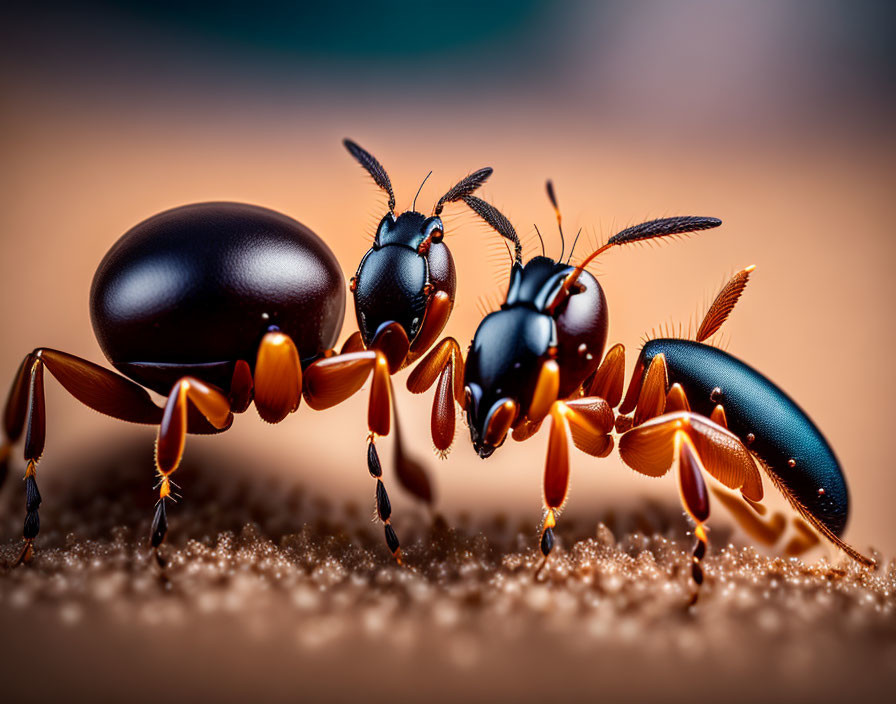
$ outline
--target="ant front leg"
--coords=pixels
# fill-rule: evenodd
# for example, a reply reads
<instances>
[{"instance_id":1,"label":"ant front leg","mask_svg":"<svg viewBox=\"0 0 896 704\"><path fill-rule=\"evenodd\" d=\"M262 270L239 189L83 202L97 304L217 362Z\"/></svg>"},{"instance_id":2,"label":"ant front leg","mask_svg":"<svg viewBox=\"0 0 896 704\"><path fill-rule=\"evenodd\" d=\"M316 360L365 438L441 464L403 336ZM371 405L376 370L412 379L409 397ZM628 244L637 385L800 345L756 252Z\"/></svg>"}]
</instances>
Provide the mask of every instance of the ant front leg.
<instances>
[{"instance_id":1,"label":"ant front leg","mask_svg":"<svg viewBox=\"0 0 896 704\"><path fill-rule=\"evenodd\" d=\"M26 463L25 479L26 489L26 516L23 530L24 546L17 563L29 562L33 555L33 544L38 534L40 526L38 511L42 499L36 483L36 469L44 448L46 433L46 413L44 391L44 367L48 370L72 396L85 405L101 413L124 421L147 424L159 423L163 410L155 405L143 388L121 376L84 359L52 349L39 348L25 356L17 372L7 399L3 420L3 441L0 445L0 468L5 471L12 447L25 432L24 458Z\"/></svg>"},{"instance_id":2,"label":"ant front leg","mask_svg":"<svg viewBox=\"0 0 896 704\"><path fill-rule=\"evenodd\" d=\"M159 487L160 496L152 525L150 542L159 563L164 565L158 550L168 529L166 502L172 495L170 478L179 466L183 454L187 432L192 431L197 423L195 415L191 418L190 410L194 409L217 431L226 430L232 424L234 411L242 412L253 399L260 417L268 423L278 423L298 408L302 395L302 373L299 355L291 338L282 332L271 330L263 337L257 352L254 380L247 362L239 360L235 366L229 397L215 387L192 377L185 377L177 382L168 397L159 430L156 454L156 468L160 480Z\"/></svg>"},{"instance_id":3,"label":"ant front leg","mask_svg":"<svg viewBox=\"0 0 896 704\"><path fill-rule=\"evenodd\" d=\"M372 380L368 405L368 437L367 460L369 472L376 482L375 493L377 515L384 525L386 543L395 558L400 562L400 543L391 523L391 504L382 477L382 468L375 442L378 437L389 435L391 422L392 392L389 363L384 352L377 350L367 350L334 356L316 361L306 369L304 380L304 396L308 405L316 410L323 410L334 406L349 398L362 387L368 377L372 375Z\"/></svg>"},{"instance_id":4,"label":"ant front leg","mask_svg":"<svg viewBox=\"0 0 896 704\"><path fill-rule=\"evenodd\" d=\"M536 574L541 573L555 544L554 530L559 513L567 497L569 482L569 457L568 438L571 434L575 446L588 454L599 457L606 457L613 449L613 440L609 433L613 429L614 415L608 403L601 397L586 397L567 401L555 401L550 407L549 414L551 422L544 476L543 493L545 512L541 533L540 546L544 559Z\"/></svg>"},{"instance_id":5,"label":"ant front leg","mask_svg":"<svg viewBox=\"0 0 896 704\"><path fill-rule=\"evenodd\" d=\"M419 394L427 391L438 378L438 382L432 408L431 423L432 440L438 453L442 458L447 456L455 435L456 423L455 403L463 407L464 402L463 379L463 359L458 342L453 338L449 337L442 340L415 368L409 376L407 382L408 391Z\"/></svg>"},{"instance_id":6,"label":"ant front leg","mask_svg":"<svg viewBox=\"0 0 896 704\"><path fill-rule=\"evenodd\" d=\"M544 568L555 543L554 529L559 512L565 501L568 492L569 478L569 463L567 407L563 401L557 401L550 408L551 423L544 475L543 494L545 513L541 531L540 548L544 557L541 565L536 573L536 578Z\"/></svg>"}]
</instances>

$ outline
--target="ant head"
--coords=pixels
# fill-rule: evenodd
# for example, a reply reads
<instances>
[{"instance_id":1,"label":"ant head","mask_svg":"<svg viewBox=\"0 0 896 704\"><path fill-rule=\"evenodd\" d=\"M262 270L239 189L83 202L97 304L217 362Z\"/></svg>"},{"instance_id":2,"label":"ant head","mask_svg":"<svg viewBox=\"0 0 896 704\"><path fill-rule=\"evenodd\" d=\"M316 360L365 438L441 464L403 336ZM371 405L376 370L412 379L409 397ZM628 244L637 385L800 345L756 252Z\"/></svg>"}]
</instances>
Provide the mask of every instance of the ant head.
<instances>
[{"instance_id":1,"label":"ant head","mask_svg":"<svg viewBox=\"0 0 896 704\"><path fill-rule=\"evenodd\" d=\"M556 329L550 317L525 307L513 307L492 313L481 322L474 337L465 365L466 414L474 448L482 458L488 457L502 444L522 409L527 408L531 400L542 364L556 344Z\"/></svg>"},{"instance_id":2,"label":"ant head","mask_svg":"<svg viewBox=\"0 0 896 704\"><path fill-rule=\"evenodd\" d=\"M373 245L373 249L377 250L383 247L391 245L400 245L416 250L418 254L425 255L432 243L442 241L444 234L444 228L441 218L437 216L427 217L420 213L411 210L403 213L396 217L393 213L387 213L381 220L376 232Z\"/></svg>"}]
</instances>

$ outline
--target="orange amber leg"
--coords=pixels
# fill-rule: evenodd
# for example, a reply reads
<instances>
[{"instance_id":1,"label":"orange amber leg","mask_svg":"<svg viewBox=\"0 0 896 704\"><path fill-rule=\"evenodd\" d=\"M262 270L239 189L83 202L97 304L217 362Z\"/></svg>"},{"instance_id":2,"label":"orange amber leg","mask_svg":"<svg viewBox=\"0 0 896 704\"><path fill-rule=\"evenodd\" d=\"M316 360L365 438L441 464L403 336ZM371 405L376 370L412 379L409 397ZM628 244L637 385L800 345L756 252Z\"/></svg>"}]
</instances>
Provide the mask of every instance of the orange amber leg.
<instances>
[{"instance_id":1,"label":"orange amber leg","mask_svg":"<svg viewBox=\"0 0 896 704\"><path fill-rule=\"evenodd\" d=\"M540 547L544 557L543 567L555 543L553 528L556 526L556 519L567 495L569 483L569 457L568 438L569 426L567 418L568 409L565 403L559 401L552 404L549 412L551 421L543 484L543 496L545 508L545 517L543 522Z\"/></svg>"},{"instance_id":2,"label":"orange amber leg","mask_svg":"<svg viewBox=\"0 0 896 704\"><path fill-rule=\"evenodd\" d=\"M408 377L407 388L413 393L424 393L438 380L432 409L431 422L432 439L438 453L444 458L449 451L454 438L456 426L455 403L463 406L463 381L462 377L463 359L459 346L455 339L450 337L444 339L428 354L417 365Z\"/></svg>"},{"instance_id":3,"label":"orange amber leg","mask_svg":"<svg viewBox=\"0 0 896 704\"><path fill-rule=\"evenodd\" d=\"M637 406L635 409L633 423L637 426L650 419L664 413L668 382L668 373L664 355L660 353L653 358L647 370L638 398Z\"/></svg>"},{"instance_id":4,"label":"orange amber leg","mask_svg":"<svg viewBox=\"0 0 896 704\"><path fill-rule=\"evenodd\" d=\"M757 508L738 495L714 487L712 493L725 507L735 519L740 527L753 539L764 545L771 546L776 544L784 534L787 524L786 518L783 514L776 512L764 519L757 515ZM765 511L765 507L759 506L761 510Z\"/></svg>"},{"instance_id":5,"label":"orange amber leg","mask_svg":"<svg viewBox=\"0 0 896 704\"><path fill-rule=\"evenodd\" d=\"M390 374L394 374L404 366L408 355L410 343L403 327L398 322L392 322L378 330L369 348L382 352L386 358Z\"/></svg>"},{"instance_id":6,"label":"orange amber leg","mask_svg":"<svg viewBox=\"0 0 896 704\"><path fill-rule=\"evenodd\" d=\"M559 513L568 495L569 481L569 435L571 434L575 446L588 454L604 457L612 450L613 440L609 434L613 427L614 414L605 399L598 397L586 397L567 401L555 401L551 406L548 414L551 421L544 475L543 492L545 515L542 527L540 546L544 559L538 573L544 568L555 543L554 530Z\"/></svg>"},{"instance_id":7,"label":"orange amber leg","mask_svg":"<svg viewBox=\"0 0 896 704\"><path fill-rule=\"evenodd\" d=\"M624 345L616 344L607 352L596 373L590 387L587 392L587 396L597 396L604 399L611 408L618 406L622 398L624 383L625 357Z\"/></svg>"},{"instance_id":8,"label":"orange amber leg","mask_svg":"<svg viewBox=\"0 0 896 704\"><path fill-rule=\"evenodd\" d=\"M287 415L297 410L301 400L303 383L300 359L295 345L290 337L281 332L268 332L263 338L258 349L255 371L254 386L254 395L256 407L261 418L265 421L273 424L281 422Z\"/></svg>"},{"instance_id":9,"label":"orange amber leg","mask_svg":"<svg viewBox=\"0 0 896 704\"><path fill-rule=\"evenodd\" d=\"M36 481L36 468L44 447L46 420L43 368L48 370L70 394L88 407L115 418L136 423L157 423L161 419L162 409L155 405L143 388L121 376L83 359L50 348L39 348L26 356L17 373L7 399L3 420L3 440L0 444L0 476L4 473L14 444L25 434L24 458L26 462L25 482L26 494L26 517L23 532L25 544L18 562L29 561L33 554L33 543L40 528L38 510L41 500Z\"/></svg>"},{"instance_id":10,"label":"orange amber leg","mask_svg":"<svg viewBox=\"0 0 896 704\"><path fill-rule=\"evenodd\" d=\"M254 395L254 383L251 370L248 363L244 360L238 360L235 365L230 387L230 396L231 410L235 413L241 413L246 411L253 401Z\"/></svg>"},{"instance_id":11,"label":"orange amber leg","mask_svg":"<svg viewBox=\"0 0 896 704\"><path fill-rule=\"evenodd\" d=\"M703 476L705 470L729 488L740 489L744 496L756 501L762 499L762 485L755 462L740 440L723 426L714 421L689 411L690 405L682 388L676 384L666 393L666 373L664 361L659 354L652 362L645 376L635 409L635 426L623 434L619 442L620 456L627 465L645 475L658 477L663 475L673 466L677 466L680 497L684 508L695 523L696 545L692 556L691 575L698 588L690 603L695 604L704 578L702 562L707 550L708 541L705 523L709 515L709 495ZM725 421L723 411L714 415L717 420Z\"/></svg>"},{"instance_id":12,"label":"orange amber leg","mask_svg":"<svg viewBox=\"0 0 896 704\"><path fill-rule=\"evenodd\" d=\"M320 410L334 406L348 398L361 388L368 377L372 375L371 387L368 405L368 470L376 481L376 506L377 514L384 525L385 539L391 552L400 562L400 544L391 522L391 504L382 479L382 469L375 443L376 438L389 435L392 409L392 390L390 378L389 363L384 353L378 350L367 350L337 355L316 361L306 369L304 384L304 394L306 401L312 408Z\"/></svg>"},{"instance_id":13,"label":"orange amber leg","mask_svg":"<svg viewBox=\"0 0 896 704\"><path fill-rule=\"evenodd\" d=\"M164 539L168 528L165 502L172 494L170 477L176 470L182 458L188 426L188 406L193 405L214 428L223 430L229 427L233 419L229 398L220 390L193 377L185 377L177 382L169 395L160 424L156 449L156 468L160 479L159 488L160 495L152 525L150 541L161 564L158 549Z\"/></svg>"},{"instance_id":14,"label":"orange amber leg","mask_svg":"<svg viewBox=\"0 0 896 704\"><path fill-rule=\"evenodd\" d=\"M704 580L702 561L707 552L708 542L705 523L709 516L709 494L703 477L700 458L689 436L684 431L676 431L675 436L675 454L677 463L680 495L683 506L695 524L694 532L696 539L691 565L691 575L698 588L692 597L691 604L696 603L700 587Z\"/></svg>"}]
</instances>

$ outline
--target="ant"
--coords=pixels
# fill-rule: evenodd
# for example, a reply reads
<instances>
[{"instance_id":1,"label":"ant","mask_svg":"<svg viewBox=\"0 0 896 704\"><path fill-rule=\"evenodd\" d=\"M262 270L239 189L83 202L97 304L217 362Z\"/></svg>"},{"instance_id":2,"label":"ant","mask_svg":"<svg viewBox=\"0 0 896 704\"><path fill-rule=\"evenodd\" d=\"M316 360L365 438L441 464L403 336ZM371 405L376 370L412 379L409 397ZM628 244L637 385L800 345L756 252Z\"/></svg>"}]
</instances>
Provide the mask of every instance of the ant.
<instances>
[{"instance_id":1,"label":"ant","mask_svg":"<svg viewBox=\"0 0 896 704\"><path fill-rule=\"evenodd\" d=\"M158 495L149 542L161 566L165 562L158 551L168 531L167 502L174 499L172 476L181 462L187 433L209 434L225 431L253 402L262 420L277 424L298 408L303 397L313 409L329 408L354 394L373 373L368 416L368 469L376 479L376 504L390 551L399 559L399 541L390 522L391 509L374 440L390 433L391 375L425 353L441 333L454 304L456 274L440 215L445 205L466 198L492 174L491 168L480 169L460 181L439 199L430 218L412 209L396 216L394 193L388 176L377 160L349 139L344 145L389 195L388 209L351 283L359 329L338 354L334 348L345 314L345 282L338 262L326 243L307 227L281 213L253 205L226 202L191 204L159 213L133 227L116 242L97 268L90 293L91 321L101 349L120 375L66 352L40 347L26 355L13 381L4 412L0 448L0 482L6 473L12 447L24 435L26 514L19 563L30 561L40 527L39 510L42 499L35 479L46 436L44 369L48 370L70 394L88 407L121 420L158 426L155 459ZM421 498L431 495L425 475L405 459L399 478ZM167 397L163 408L153 402L146 388Z\"/></svg>"},{"instance_id":2,"label":"ant","mask_svg":"<svg viewBox=\"0 0 896 704\"><path fill-rule=\"evenodd\" d=\"M45 368L78 402L118 420L158 426L155 459L158 495L149 541L160 566L165 566L159 551L168 529L166 502L174 499L172 476L181 461L187 433L210 434L228 430L236 413L244 412L253 402L262 420L276 424L299 407L303 388L303 371L332 350L342 326L345 307L345 281L337 259L324 241L306 226L279 212L243 203L219 202L186 205L156 214L127 231L110 249L95 272L90 293L91 322L101 349L120 375L82 358L42 346L26 355L16 374L5 406L0 454L0 473L4 475L12 447L24 434L26 513L23 531L24 545L16 564L30 561L40 526L38 511L41 501L35 475L46 437ZM163 408L152 401L146 388L167 397Z\"/></svg>"},{"instance_id":3,"label":"ant","mask_svg":"<svg viewBox=\"0 0 896 704\"><path fill-rule=\"evenodd\" d=\"M482 168L461 179L437 201L429 217L415 210L416 196L410 210L395 215L396 201L390 178L379 161L353 141L345 139L344 146L388 196L388 211L382 218L375 232L372 246L366 252L350 282L359 329L346 340L339 354L316 362L307 372L304 396L310 407L317 409L326 409L350 397L372 376L368 406L367 462L369 472L376 481L376 512L385 527L386 544L398 560L400 543L390 522L391 503L382 480L382 468L375 440L390 433L393 408L390 376L416 362L436 343L453 309L456 286L455 266L450 250L444 241L445 229L440 215L447 204L469 199L493 172L489 167ZM422 469L403 454L400 433L396 433L396 470L401 484L423 502L432 503L432 491L428 479ZM461 377L461 352L453 338L445 338L435 349L445 358L446 378L452 379L459 397ZM335 385L330 379L337 375L343 379Z\"/></svg>"},{"instance_id":4,"label":"ant","mask_svg":"<svg viewBox=\"0 0 896 704\"><path fill-rule=\"evenodd\" d=\"M721 225L717 218L677 217L646 222L621 231L575 266L543 256L531 258L524 266L518 249L513 259L508 294L500 309L486 316L477 328L465 363L463 403L473 446L482 459L491 456L510 434L520 442L534 435L547 418L551 419L543 486L545 511L541 529L542 571L555 544L554 527L567 497L569 478L569 436L579 450L596 457L608 457L614 446L613 432L620 433L619 451L624 463L647 476L661 476L676 464L683 507L696 524L691 576L699 589L704 577L701 562L709 546L705 525L709 515L709 495L702 474L707 471L729 489L739 489L746 505L762 516L763 489L756 461L810 526L864 565L874 564L840 539L848 514L848 497L842 472L830 446L806 414L772 382L730 354L704 343L721 328L744 289L753 266L736 274L711 304L693 341L670 338L649 340L642 349L624 401L625 350L618 343L601 359L607 336L607 306L601 286L586 268L598 255L617 245L696 232ZM769 526L735 505L735 496L716 492L751 534L769 533ZM475 208L485 221L510 239L516 238L511 223L488 204ZM812 530L804 526L788 550L795 554L812 546ZM562 220L551 182L546 185L562 237ZM439 403L433 404L432 429L445 421L445 412ZM420 375L412 390L424 391L433 381Z\"/></svg>"}]
</instances>

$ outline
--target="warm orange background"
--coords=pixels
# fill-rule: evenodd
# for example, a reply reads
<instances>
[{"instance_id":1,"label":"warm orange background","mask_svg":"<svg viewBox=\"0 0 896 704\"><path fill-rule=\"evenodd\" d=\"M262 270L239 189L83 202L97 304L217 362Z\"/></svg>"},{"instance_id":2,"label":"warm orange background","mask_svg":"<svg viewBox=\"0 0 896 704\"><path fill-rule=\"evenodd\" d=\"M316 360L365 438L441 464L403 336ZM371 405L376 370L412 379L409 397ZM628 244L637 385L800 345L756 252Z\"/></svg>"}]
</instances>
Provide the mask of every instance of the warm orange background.
<instances>
[{"instance_id":1,"label":"warm orange background","mask_svg":"<svg viewBox=\"0 0 896 704\"><path fill-rule=\"evenodd\" d=\"M851 108L836 93L872 76L825 58L825 44L790 42L772 9L744 24L745 16L703 17L727 30L683 46L668 39L679 23L699 15L620 16L597 48L574 15L554 31L567 48L548 75L492 75L487 61L469 91L462 80L431 82L412 72L385 83L350 66L323 77L268 75L257 66L235 69L233 62L180 74L173 68L185 53L155 74L150 60L135 73L80 55L42 59L43 44L23 41L4 66L0 132L4 141L0 207L0 323L0 385L6 386L25 351L47 345L102 362L89 322L88 291L95 267L116 238L143 218L178 204L209 200L240 200L278 209L310 226L331 245L349 278L366 248L385 201L339 144L348 135L377 155L392 176L400 208L407 207L427 170L435 170L417 202L426 211L445 189L472 169L491 164L496 172L482 194L506 212L525 238L537 222L555 255L558 243L542 182L550 176L556 185L568 228L603 237L642 219L675 214L714 215L724 220L721 230L664 246L613 252L599 266L611 311L610 339L629 347L629 368L643 334L663 322L692 320L728 274L752 262L759 269L727 328L731 350L787 389L824 430L844 465L854 502L847 538L862 549L872 544L891 556L896 548L889 412L896 385L888 355L893 348L893 139L887 109L861 93ZM189 439L187 454L211 444L232 448L252 472L294 473L315 492L373 505L365 464L365 398L362 393L338 409L318 414L304 407L279 427L265 427L251 410L224 437ZM440 508L450 516L510 511L538 522L545 436L503 448L485 464L475 457L461 426L454 451L444 463L433 457L428 432L430 396L413 397L403 389L404 373L395 380L409 444L435 472ZM152 484L152 429L128 427L83 409L50 381L48 443L40 474L64 473L72 456L102 452L112 435L143 438L147 492ZM494 237L461 207L451 206L445 218L460 280L456 308L447 330L466 346L478 322L477 298L495 292ZM676 498L674 481L636 477L614 457L601 461L574 453L570 511L583 518L631 495ZM395 491L396 526L412 502ZM44 520L52 520L53 495L44 490ZM343 338L354 329L353 310L348 309ZM177 476L189 502L191 478Z\"/></svg>"}]
</instances>

